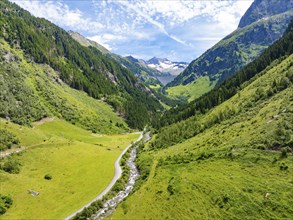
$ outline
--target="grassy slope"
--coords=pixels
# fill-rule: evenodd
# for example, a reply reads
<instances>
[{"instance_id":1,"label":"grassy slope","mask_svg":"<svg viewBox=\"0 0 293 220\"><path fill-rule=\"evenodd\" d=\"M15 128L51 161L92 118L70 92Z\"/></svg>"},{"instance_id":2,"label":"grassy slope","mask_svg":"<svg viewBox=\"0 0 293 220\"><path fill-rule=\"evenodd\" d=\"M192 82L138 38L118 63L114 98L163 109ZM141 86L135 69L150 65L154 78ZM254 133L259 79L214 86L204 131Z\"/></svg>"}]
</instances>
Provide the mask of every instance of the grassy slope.
<instances>
[{"instance_id":1,"label":"grassy slope","mask_svg":"<svg viewBox=\"0 0 293 220\"><path fill-rule=\"evenodd\" d=\"M75 211L95 197L104 189L114 176L114 162L123 149L138 137L138 134L113 135L106 136L94 134L59 119L30 128L14 124L1 119L1 126L16 135L20 140L20 144L27 149L18 155L13 156L22 163L20 174L10 174L0 171L1 193L11 196L14 202L13 205L1 219L60 219ZM29 189L40 192L40 195L36 197L31 196L28 192ZM53 179L49 181L44 179L45 174L51 174Z\"/></svg>"},{"instance_id":2,"label":"grassy slope","mask_svg":"<svg viewBox=\"0 0 293 220\"><path fill-rule=\"evenodd\" d=\"M110 217L114 219L137 219L141 218L148 219L239 219L250 218L257 219L280 218L289 219L293 217L292 199L293 177L293 158L292 153L288 153L286 157L282 157L280 151L263 150L266 146L261 144L276 134L282 139L284 130L280 129L285 126L287 138L292 139L292 114L293 110L292 101L292 85L271 97L251 102L254 98L257 88L267 89L275 80L280 80L288 71L292 71L293 54L291 56L268 71L264 71L262 76L242 90L236 95L204 115L200 120L204 121L209 120L227 109L234 109L234 115L227 119L192 138L163 150L151 151L146 150L140 155L141 159L153 157L154 159L149 178L137 191L118 207L117 211ZM287 170L280 169L283 165L288 166ZM263 197L266 193L270 194L267 198Z\"/></svg>"},{"instance_id":3,"label":"grassy slope","mask_svg":"<svg viewBox=\"0 0 293 220\"><path fill-rule=\"evenodd\" d=\"M188 99L188 101L191 101L197 98L211 90L215 85L217 81L211 82L208 76L202 76L204 77L200 77L195 81L189 84L185 85L180 85L172 87L167 87L167 89L166 91L168 96L172 98L179 99Z\"/></svg>"},{"instance_id":4,"label":"grassy slope","mask_svg":"<svg viewBox=\"0 0 293 220\"><path fill-rule=\"evenodd\" d=\"M46 65L36 64L32 62L27 62L22 50L12 49L5 41L1 40L0 45L1 53L9 55L20 61L8 62L4 61L0 64L4 68L14 67L14 71L20 71L19 78L12 79L21 82L23 79L23 87L28 88L34 96L37 104L35 104L34 108L39 108L41 105L44 109L43 114L45 115L63 117L72 123L76 124L90 130L101 133L116 133L124 131L128 128L125 122L113 112L113 108L109 105L102 101L91 98L84 92L77 90L71 88L60 80L58 73ZM5 89L3 89L7 83L5 80L13 80L4 72L4 83L0 85L1 90L0 95L5 96ZM17 111L17 106L11 107L13 111ZM22 92L18 92L17 96L23 96ZM15 117L19 117L16 112L15 116ZM38 118L34 118L36 121Z\"/></svg>"}]
</instances>

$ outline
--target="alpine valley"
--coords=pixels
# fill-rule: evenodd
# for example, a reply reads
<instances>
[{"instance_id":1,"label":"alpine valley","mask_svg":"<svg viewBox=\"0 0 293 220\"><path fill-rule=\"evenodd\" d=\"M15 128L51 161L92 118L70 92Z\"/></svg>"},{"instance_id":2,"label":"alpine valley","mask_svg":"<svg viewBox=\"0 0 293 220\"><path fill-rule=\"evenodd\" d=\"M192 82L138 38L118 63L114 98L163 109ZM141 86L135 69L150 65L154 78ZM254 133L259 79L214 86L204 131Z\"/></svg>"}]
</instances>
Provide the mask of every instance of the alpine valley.
<instances>
[{"instance_id":1,"label":"alpine valley","mask_svg":"<svg viewBox=\"0 0 293 220\"><path fill-rule=\"evenodd\" d=\"M78 220L107 218L114 219L293 219L293 213L293 0L255 0L240 20L238 28L190 63L172 61L149 54L150 60L115 54L96 42L86 38L76 31L66 31L46 19L36 17L16 4L6 0L0 0L0 165L0 219L73 219ZM154 25L161 26L149 17L144 15ZM136 12L134 6L129 7ZM123 1L124 6L129 2Z\"/></svg>"}]
</instances>

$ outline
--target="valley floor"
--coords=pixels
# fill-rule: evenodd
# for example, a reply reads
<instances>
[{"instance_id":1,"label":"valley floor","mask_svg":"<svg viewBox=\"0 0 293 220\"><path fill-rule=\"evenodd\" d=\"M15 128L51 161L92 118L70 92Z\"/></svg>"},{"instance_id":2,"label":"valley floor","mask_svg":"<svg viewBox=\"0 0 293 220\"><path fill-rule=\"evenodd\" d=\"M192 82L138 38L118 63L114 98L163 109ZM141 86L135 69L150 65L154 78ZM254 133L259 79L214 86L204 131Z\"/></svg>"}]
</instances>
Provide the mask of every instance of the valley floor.
<instances>
[{"instance_id":1,"label":"valley floor","mask_svg":"<svg viewBox=\"0 0 293 220\"><path fill-rule=\"evenodd\" d=\"M25 147L24 151L11 157L21 163L19 174L10 174L0 170L1 193L9 196L13 198L13 205L0 219L61 219L77 210L96 196L109 184L114 175L114 163L125 147L138 138L139 134L107 135L100 135L92 133L72 125L60 119L56 119L53 121L37 124L31 128L16 125L5 120L1 120L1 127L14 133L20 140L21 145ZM53 179L47 181L44 177L47 174L51 175Z\"/></svg>"}]
</instances>

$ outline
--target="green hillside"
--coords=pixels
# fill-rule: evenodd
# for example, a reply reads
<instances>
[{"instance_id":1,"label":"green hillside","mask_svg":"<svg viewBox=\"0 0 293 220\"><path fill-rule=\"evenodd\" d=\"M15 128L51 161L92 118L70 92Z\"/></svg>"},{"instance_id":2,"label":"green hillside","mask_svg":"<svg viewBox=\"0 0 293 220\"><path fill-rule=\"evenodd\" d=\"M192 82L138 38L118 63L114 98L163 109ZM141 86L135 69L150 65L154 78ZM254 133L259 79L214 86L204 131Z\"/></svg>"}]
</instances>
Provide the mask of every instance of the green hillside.
<instances>
[{"instance_id":1,"label":"green hillside","mask_svg":"<svg viewBox=\"0 0 293 220\"><path fill-rule=\"evenodd\" d=\"M115 133L124 131L129 128L122 118L118 117L111 106L103 101L100 101L90 97L84 92L76 90L71 88L60 79L60 74L47 65L34 63L27 60L22 50L18 49L12 49L7 42L0 40L0 55L1 59L0 64L1 67L0 72L1 81L0 82L0 97L1 103L0 112L0 116L18 124L29 125L33 122L41 119L45 117L59 117L92 131L100 133Z\"/></svg>"},{"instance_id":2,"label":"green hillside","mask_svg":"<svg viewBox=\"0 0 293 220\"><path fill-rule=\"evenodd\" d=\"M138 162L142 175L138 188L127 200L122 203L111 217L113 219L242 219L289 219L293 216L292 199L293 151L292 147L293 139L293 107L292 103L293 97L292 77L293 69L293 54L272 61L269 66L259 73L251 80L241 85L241 89L229 99L205 113L171 125L161 129L150 144L146 146L140 154Z\"/></svg>"},{"instance_id":3,"label":"green hillside","mask_svg":"<svg viewBox=\"0 0 293 220\"><path fill-rule=\"evenodd\" d=\"M210 81L209 77L207 76L202 76L198 78L197 79L197 80L192 82L192 83L185 85L180 85L172 87L168 87L165 91L168 97L175 99L185 100L186 102L190 102L201 96L212 89L216 85L216 81Z\"/></svg>"},{"instance_id":4,"label":"green hillside","mask_svg":"<svg viewBox=\"0 0 293 220\"><path fill-rule=\"evenodd\" d=\"M77 42L65 31L46 20L31 16L28 12L13 4L5 0L0 2L1 28L0 37L10 44L10 48L22 49L26 60L40 64L46 64L53 68L58 73L61 80L73 88L84 91L90 96L97 99L102 99L113 106L115 110L125 117L130 126L136 128L143 128L153 113L162 109L160 103L153 97L145 86L137 81L136 77L128 70L116 62L106 57L97 49L93 47L88 48L81 45ZM130 108L135 103L138 108ZM150 117L143 117L140 115L147 115Z\"/></svg>"},{"instance_id":5,"label":"green hillside","mask_svg":"<svg viewBox=\"0 0 293 220\"><path fill-rule=\"evenodd\" d=\"M166 87L167 93L178 96L180 95L181 87L188 85L193 91L197 89L201 95L209 91L211 86L218 84L236 73L236 72L259 56L268 46L281 37L285 30L293 15L292 3L287 4L286 2L281 0L273 1L260 0L253 3L246 14L242 18L241 26L223 39L193 62L178 76L170 83ZM209 77L211 83L204 87L205 88L199 87L194 83L205 76ZM258 17L248 23L249 17L256 13ZM184 95L188 98L193 96L188 92ZM265 2L266 7L262 7Z\"/></svg>"},{"instance_id":6,"label":"green hillside","mask_svg":"<svg viewBox=\"0 0 293 220\"><path fill-rule=\"evenodd\" d=\"M137 138L139 134L128 134L131 128L143 128L154 113L162 108L159 102L148 91L147 87L137 81L134 75L119 64L103 56L97 49L84 47L72 39L65 31L45 20L33 17L26 11L7 1L0 1L0 8L0 112L0 148L1 152L0 167L0 211L1 219L60 219L72 213L94 198L109 184L114 174L114 162L121 153L124 148ZM123 135L118 133L128 133Z\"/></svg>"}]
</instances>

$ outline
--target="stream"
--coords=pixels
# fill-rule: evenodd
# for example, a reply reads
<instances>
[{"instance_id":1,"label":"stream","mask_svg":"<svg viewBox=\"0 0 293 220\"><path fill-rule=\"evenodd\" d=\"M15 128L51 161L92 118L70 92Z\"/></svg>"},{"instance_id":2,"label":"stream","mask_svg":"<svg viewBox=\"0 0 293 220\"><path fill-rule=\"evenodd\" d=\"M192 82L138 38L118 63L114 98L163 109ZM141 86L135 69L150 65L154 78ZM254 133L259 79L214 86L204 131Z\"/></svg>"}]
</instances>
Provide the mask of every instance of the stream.
<instances>
[{"instance_id":1,"label":"stream","mask_svg":"<svg viewBox=\"0 0 293 220\"><path fill-rule=\"evenodd\" d=\"M130 169L130 173L128 181L123 190L118 192L114 197L108 200L104 203L102 208L97 211L91 218L95 219L96 220L100 220L112 214L115 210L117 206L121 201L127 197L132 190L136 181L139 176L139 172L134 161L135 161L137 152L137 147L139 146L135 146L131 151L130 153L130 157L126 163L127 165ZM145 133L145 141L143 142L147 142L150 138L150 132Z\"/></svg>"}]
</instances>

